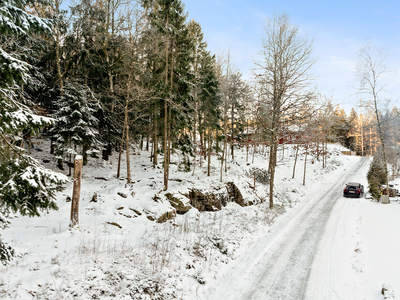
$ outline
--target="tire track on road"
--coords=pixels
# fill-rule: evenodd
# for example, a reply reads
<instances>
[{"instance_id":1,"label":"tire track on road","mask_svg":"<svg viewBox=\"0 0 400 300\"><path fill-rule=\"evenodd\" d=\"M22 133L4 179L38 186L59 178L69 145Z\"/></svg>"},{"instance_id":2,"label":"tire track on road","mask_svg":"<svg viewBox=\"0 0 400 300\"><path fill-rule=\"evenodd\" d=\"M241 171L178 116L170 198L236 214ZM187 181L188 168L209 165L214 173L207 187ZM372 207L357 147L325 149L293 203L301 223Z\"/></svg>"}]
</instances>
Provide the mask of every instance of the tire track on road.
<instances>
[{"instance_id":1,"label":"tire track on road","mask_svg":"<svg viewBox=\"0 0 400 300\"><path fill-rule=\"evenodd\" d=\"M290 232L269 251L263 261L267 261L257 283L253 287L243 298L251 300L262 299L274 299L278 300L282 299L305 299L307 284L314 258L331 212L342 190L343 181L349 181L360 168L368 161L362 158L355 166L346 172L344 177L342 177L332 184L329 193L315 200L311 208L301 212L302 216L297 221L291 232Z\"/></svg>"}]
</instances>

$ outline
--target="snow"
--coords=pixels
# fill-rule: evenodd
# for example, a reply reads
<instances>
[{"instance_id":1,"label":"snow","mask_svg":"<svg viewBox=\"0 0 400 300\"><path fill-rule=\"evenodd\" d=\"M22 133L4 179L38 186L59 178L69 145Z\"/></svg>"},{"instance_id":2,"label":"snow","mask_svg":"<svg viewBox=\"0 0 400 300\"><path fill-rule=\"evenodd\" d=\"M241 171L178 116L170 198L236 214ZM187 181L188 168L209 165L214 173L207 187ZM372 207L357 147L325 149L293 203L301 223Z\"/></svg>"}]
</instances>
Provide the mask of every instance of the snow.
<instances>
[{"instance_id":1,"label":"snow","mask_svg":"<svg viewBox=\"0 0 400 300\"><path fill-rule=\"evenodd\" d=\"M153 168L149 158L149 152L133 149L131 157L132 183L126 184L125 159L121 165L122 178L116 179L117 153L107 162L91 159L83 168L79 223L79 227L69 228L70 204L65 198L72 195L72 180L68 183L65 191L58 194L59 211L44 212L40 218L13 216L10 227L2 231L2 238L14 248L18 255L9 266L0 266L0 299L221 299L214 296L221 293L224 299L236 299L239 286L249 289L253 286L260 261L278 266L280 261L267 261L268 255L276 245L283 242L299 221L308 216L312 217L322 194L331 206L330 215L315 246L316 252L310 265L297 261L298 267L311 269L304 299L383 299L382 285L390 285L396 295L400 290L400 202L395 199L385 205L367 198L353 199L343 198L339 189L329 190L335 186L344 186L347 180L361 182L367 188L366 174L369 163L361 163L360 158L342 155L340 151L344 149L337 145L329 145L332 154L325 169L316 159L307 163L306 185L302 185L304 158L299 156L295 179L291 178L294 159L291 147L286 145L284 155L280 151L275 184L275 208L270 211L268 201L260 203L261 199L267 199L267 186L256 182L257 196L252 188L253 179L245 174L253 167L268 168L268 163L264 154L256 154L254 164L250 152L248 164L245 149L237 150L235 161L228 160L228 173L224 175L224 183L219 182L219 160L214 156L212 162L212 177L206 177L206 162L197 161L195 173L179 171L179 165L183 157L173 155L168 192L187 204L189 200L184 196L192 187L204 191L221 191L225 182L235 182L244 198L259 204L242 207L235 203L230 203L219 212L200 212L193 208L183 215L179 215L164 223L157 223L149 218L156 220L166 212L174 211L163 192L162 167ZM38 160L49 158L47 140L37 139L32 152ZM44 164L46 168L55 169L55 161ZM346 172L360 166L352 178ZM97 202L91 202L93 194L97 193ZM400 179L396 179L392 184L400 186ZM253 299L266 299L258 297L253 292ZM292 294L293 299L302 299Z\"/></svg>"},{"instance_id":2,"label":"snow","mask_svg":"<svg viewBox=\"0 0 400 300\"><path fill-rule=\"evenodd\" d=\"M400 222L399 218L400 206L397 198L391 199L391 204L383 204L363 198L350 200L345 198L338 200L328 224L324 238L321 242L321 248L313 266L318 269L315 273L315 277L320 276L319 278L311 278L313 282L321 281L322 269L330 268L330 274L325 276L326 284L329 288L326 298L320 297L321 291L315 292L306 299L384 299L381 293L382 285L388 283L395 291L400 291L400 243L398 238L400 231ZM365 174L359 181L366 187L368 186ZM364 175L368 170L368 165L359 171ZM399 179L393 182L398 186Z\"/></svg>"}]
</instances>

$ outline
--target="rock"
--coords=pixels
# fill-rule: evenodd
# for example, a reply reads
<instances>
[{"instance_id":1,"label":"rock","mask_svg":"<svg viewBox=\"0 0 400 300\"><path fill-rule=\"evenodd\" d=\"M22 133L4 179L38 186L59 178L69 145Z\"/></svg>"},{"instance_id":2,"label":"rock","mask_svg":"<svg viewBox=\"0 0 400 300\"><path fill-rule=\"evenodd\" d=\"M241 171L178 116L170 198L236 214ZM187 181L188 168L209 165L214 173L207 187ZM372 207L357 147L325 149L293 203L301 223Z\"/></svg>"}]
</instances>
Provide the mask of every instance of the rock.
<instances>
[{"instance_id":1,"label":"rock","mask_svg":"<svg viewBox=\"0 0 400 300\"><path fill-rule=\"evenodd\" d=\"M96 194L98 193L94 193L94 195L93 195L91 200L89 201L92 202L97 202L98 195Z\"/></svg>"},{"instance_id":2,"label":"rock","mask_svg":"<svg viewBox=\"0 0 400 300\"><path fill-rule=\"evenodd\" d=\"M100 180L108 181L111 180L107 177L94 177L95 179Z\"/></svg>"},{"instance_id":3,"label":"rock","mask_svg":"<svg viewBox=\"0 0 400 300\"><path fill-rule=\"evenodd\" d=\"M177 179L179 178L175 179L173 178L168 180L173 181L182 182L182 179Z\"/></svg>"},{"instance_id":4,"label":"rock","mask_svg":"<svg viewBox=\"0 0 400 300\"><path fill-rule=\"evenodd\" d=\"M208 238L214 246L220 250L222 254L226 254L225 255L229 252L228 251L227 247L226 247L223 239L215 235L213 236Z\"/></svg>"},{"instance_id":5,"label":"rock","mask_svg":"<svg viewBox=\"0 0 400 300\"><path fill-rule=\"evenodd\" d=\"M71 202L71 197L69 196L66 197L66 202Z\"/></svg>"},{"instance_id":6,"label":"rock","mask_svg":"<svg viewBox=\"0 0 400 300\"><path fill-rule=\"evenodd\" d=\"M382 295L384 295L384 299L395 299L394 296L394 292L391 286L387 284L384 283L382 286L382 290L381 291Z\"/></svg>"},{"instance_id":7,"label":"rock","mask_svg":"<svg viewBox=\"0 0 400 300\"><path fill-rule=\"evenodd\" d=\"M178 197L174 197L174 195L170 193L166 193L165 195L166 197L169 201L172 207L175 208L177 214L181 214L182 215L184 214L192 208L190 205L186 204L180 199Z\"/></svg>"},{"instance_id":8,"label":"rock","mask_svg":"<svg viewBox=\"0 0 400 300\"><path fill-rule=\"evenodd\" d=\"M208 192L203 193L203 192L197 189L191 189L189 193L190 205L196 208L200 211L217 211L221 209L222 205L226 205L226 199L217 194L213 193L206 193Z\"/></svg>"},{"instance_id":9,"label":"rock","mask_svg":"<svg viewBox=\"0 0 400 300\"><path fill-rule=\"evenodd\" d=\"M43 163L50 163L50 160L48 159L43 159L43 161L42 159Z\"/></svg>"},{"instance_id":10,"label":"rock","mask_svg":"<svg viewBox=\"0 0 400 300\"><path fill-rule=\"evenodd\" d=\"M119 212L119 214L127 218L138 217L136 216L132 216L128 214L125 214L121 212Z\"/></svg>"},{"instance_id":11,"label":"rock","mask_svg":"<svg viewBox=\"0 0 400 300\"><path fill-rule=\"evenodd\" d=\"M131 208L128 208L135 213L140 216L142 213L135 209Z\"/></svg>"},{"instance_id":12,"label":"rock","mask_svg":"<svg viewBox=\"0 0 400 300\"><path fill-rule=\"evenodd\" d=\"M125 208L123 207L118 207L117 210L121 210Z\"/></svg>"},{"instance_id":13,"label":"rock","mask_svg":"<svg viewBox=\"0 0 400 300\"><path fill-rule=\"evenodd\" d=\"M155 221L155 218L153 216L147 215L147 218L151 221Z\"/></svg>"},{"instance_id":14,"label":"rock","mask_svg":"<svg viewBox=\"0 0 400 300\"><path fill-rule=\"evenodd\" d=\"M111 222L106 222L106 224L112 225L118 227L118 228L122 228L123 227L118 224L119 223Z\"/></svg>"},{"instance_id":15,"label":"rock","mask_svg":"<svg viewBox=\"0 0 400 300\"><path fill-rule=\"evenodd\" d=\"M152 199L154 199L152 200L158 203L161 203L162 202L160 196L159 197L156 193Z\"/></svg>"},{"instance_id":16,"label":"rock","mask_svg":"<svg viewBox=\"0 0 400 300\"><path fill-rule=\"evenodd\" d=\"M244 206L245 206L244 200L240 191L237 187L233 182L228 182L226 187L229 196L229 200L230 202L234 202L238 204L243 207Z\"/></svg>"},{"instance_id":17,"label":"rock","mask_svg":"<svg viewBox=\"0 0 400 300\"><path fill-rule=\"evenodd\" d=\"M129 196L126 194L121 192L117 192L118 195L124 198L127 198Z\"/></svg>"},{"instance_id":18,"label":"rock","mask_svg":"<svg viewBox=\"0 0 400 300\"><path fill-rule=\"evenodd\" d=\"M192 276L201 284L205 284L206 282L205 278L203 276L200 272L198 272Z\"/></svg>"},{"instance_id":19,"label":"rock","mask_svg":"<svg viewBox=\"0 0 400 300\"><path fill-rule=\"evenodd\" d=\"M224 188L216 189L216 192L204 192L194 188L190 190L189 194L190 204L191 206L196 208L200 211L216 211L220 210L222 206L226 206L228 202L234 202L242 206L251 205L251 203L245 203L245 202L241 193L237 186L232 182L228 182L225 190Z\"/></svg>"}]
</instances>

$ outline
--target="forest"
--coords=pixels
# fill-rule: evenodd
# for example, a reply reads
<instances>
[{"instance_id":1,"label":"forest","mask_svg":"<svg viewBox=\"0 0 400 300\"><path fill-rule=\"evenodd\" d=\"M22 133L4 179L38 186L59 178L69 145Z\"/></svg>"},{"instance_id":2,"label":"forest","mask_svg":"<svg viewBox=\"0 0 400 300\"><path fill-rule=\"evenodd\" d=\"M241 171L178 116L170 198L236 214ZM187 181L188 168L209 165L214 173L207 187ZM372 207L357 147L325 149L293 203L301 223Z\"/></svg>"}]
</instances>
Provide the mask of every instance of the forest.
<instances>
[{"instance_id":1,"label":"forest","mask_svg":"<svg viewBox=\"0 0 400 300\"><path fill-rule=\"evenodd\" d=\"M212 155L220 158L220 181L227 171L226 160L235 158L235 150L241 148L247 151L248 159L262 148L267 150L269 158L268 175L271 180L269 206L273 208L273 187L277 150L288 144L296 144L297 149L324 162L329 154L327 143L338 142L360 155L371 156L379 150L385 140L386 150L384 158L393 165L392 176L397 175L397 146L400 112L396 107L382 109L363 101L347 115L344 109L319 92L315 86L311 70L315 60L312 53L312 41L303 37L287 15L277 15L267 22L260 56L254 66L252 79L245 79L229 53L210 53L200 24L194 20L188 20L183 1L177 0L83 0L70 2L66 10L62 0L41 1L33 0L1 0L0 23L0 225L7 226L7 213L16 212L30 216L38 216L41 210L58 209L54 197L70 178L61 174L47 169L30 155L33 137L40 135L51 140L50 151L60 170L67 169L71 177L74 155L83 155L83 164L92 159L108 160L111 155L126 156L126 165L118 164L118 178L122 171L127 173L126 180L130 184L132 171L129 156L131 149L145 149L151 152L149 159L153 165L163 167L163 190L168 190L171 154L178 153L184 158L180 168L189 173L196 165L196 157L201 157L209 163ZM0 241L0 259L6 262L13 254L13 250ZM372 100L378 101L378 95L373 94ZM361 80L360 85L365 88L365 82Z\"/></svg>"}]
</instances>

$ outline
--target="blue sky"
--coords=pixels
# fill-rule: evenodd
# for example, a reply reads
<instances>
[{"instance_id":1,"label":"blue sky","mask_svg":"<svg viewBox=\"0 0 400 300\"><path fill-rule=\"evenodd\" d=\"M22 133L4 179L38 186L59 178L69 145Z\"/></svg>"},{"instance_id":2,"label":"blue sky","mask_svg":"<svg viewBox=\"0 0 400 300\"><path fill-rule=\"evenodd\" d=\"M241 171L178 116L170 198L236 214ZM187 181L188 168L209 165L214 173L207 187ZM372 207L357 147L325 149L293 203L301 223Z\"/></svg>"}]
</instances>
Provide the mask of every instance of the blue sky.
<instances>
[{"instance_id":1,"label":"blue sky","mask_svg":"<svg viewBox=\"0 0 400 300\"><path fill-rule=\"evenodd\" d=\"M355 0L313 1L295 0L264 1L250 0L243 1L233 0L183 0L190 19L194 19L201 25L210 50L214 53L230 51L236 65L242 72L246 79L250 77L251 69L261 48L265 20L273 16L274 12L279 14L285 12L289 15L293 24L299 27L301 34L314 40L314 56L317 60L313 70L319 90L349 111L361 96L353 96L357 83L355 79L355 70L357 63L357 52L366 42L372 42L379 47L385 47L389 55L386 61L387 68L393 71L381 84L387 84L386 88L387 92L382 96L392 100L391 105L399 107L400 93L400 40L400 0L363 1Z\"/></svg>"}]
</instances>

